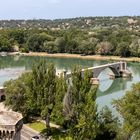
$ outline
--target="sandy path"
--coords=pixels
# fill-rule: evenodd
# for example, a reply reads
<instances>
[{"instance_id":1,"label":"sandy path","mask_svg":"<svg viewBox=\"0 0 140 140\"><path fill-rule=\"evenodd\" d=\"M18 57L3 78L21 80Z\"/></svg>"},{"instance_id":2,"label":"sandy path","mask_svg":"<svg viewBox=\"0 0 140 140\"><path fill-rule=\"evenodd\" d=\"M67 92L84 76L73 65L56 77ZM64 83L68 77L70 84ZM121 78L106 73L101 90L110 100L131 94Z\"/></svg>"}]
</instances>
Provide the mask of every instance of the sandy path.
<instances>
[{"instance_id":1,"label":"sandy path","mask_svg":"<svg viewBox=\"0 0 140 140\"><path fill-rule=\"evenodd\" d=\"M108 60L123 61L129 61L136 62L140 62L140 58L136 57L123 58L118 56L106 56L96 55L92 55L82 56L78 54L70 54L62 53L50 54L42 52L32 52L28 53L20 53L21 55L30 56L41 56L54 57L69 58L76 58L85 59L100 60Z\"/></svg>"}]
</instances>

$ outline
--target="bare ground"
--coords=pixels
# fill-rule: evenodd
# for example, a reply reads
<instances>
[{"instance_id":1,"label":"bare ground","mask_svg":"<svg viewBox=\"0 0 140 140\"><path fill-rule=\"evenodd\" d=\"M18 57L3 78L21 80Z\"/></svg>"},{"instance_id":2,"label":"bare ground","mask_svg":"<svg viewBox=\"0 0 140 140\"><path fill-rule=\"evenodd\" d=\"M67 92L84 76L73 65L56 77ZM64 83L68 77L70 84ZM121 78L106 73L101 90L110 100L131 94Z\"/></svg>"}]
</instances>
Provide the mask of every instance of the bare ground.
<instances>
[{"instance_id":1,"label":"bare ground","mask_svg":"<svg viewBox=\"0 0 140 140\"><path fill-rule=\"evenodd\" d=\"M20 53L21 55L30 56L43 56L52 57L71 58L77 58L84 59L99 60L108 60L123 61L138 62L140 62L140 58L136 57L132 57L124 58L117 56L108 56L94 55L90 55L82 56L79 54L74 54L60 53L50 54L42 52L32 52L28 53Z\"/></svg>"}]
</instances>

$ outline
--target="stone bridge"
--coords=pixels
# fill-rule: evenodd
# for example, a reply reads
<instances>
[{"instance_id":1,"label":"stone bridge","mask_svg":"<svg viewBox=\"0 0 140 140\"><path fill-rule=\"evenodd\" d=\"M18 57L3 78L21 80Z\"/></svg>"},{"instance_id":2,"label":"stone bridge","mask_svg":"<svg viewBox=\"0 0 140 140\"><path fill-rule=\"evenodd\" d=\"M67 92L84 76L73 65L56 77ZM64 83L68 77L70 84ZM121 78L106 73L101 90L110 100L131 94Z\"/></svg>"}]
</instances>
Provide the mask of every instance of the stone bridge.
<instances>
[{"instance_id":1,"label":"stone bridge","mask_svg":"<svg viewBox=\"0 0 140 140\"><path fill-rule=\"evenodd\" d=\"M82 74L84 74L84 71L87 70L91 70L93 74L93 78L91 79L94 84L99 83L98 77L102 71L106 69L107 68L109 68L112 72L114 74L110 74L111 79L112 78L121 77L131 77L131 73L128 69L127 67L127 63L122 61L119 62L111 63L110 63L98 66L92 67L86 69L82 69ZM71 72L68 73L64 72L64 76L67 78L70 78L71 76Z\"/></svg>"}]
</instances>

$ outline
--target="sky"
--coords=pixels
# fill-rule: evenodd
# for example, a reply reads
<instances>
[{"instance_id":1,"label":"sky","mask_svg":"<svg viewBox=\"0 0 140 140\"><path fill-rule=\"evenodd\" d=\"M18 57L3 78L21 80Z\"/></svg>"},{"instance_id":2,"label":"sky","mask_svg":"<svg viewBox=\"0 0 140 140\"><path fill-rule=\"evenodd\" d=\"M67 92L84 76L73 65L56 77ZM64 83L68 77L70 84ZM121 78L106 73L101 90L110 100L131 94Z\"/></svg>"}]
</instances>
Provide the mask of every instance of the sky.
<instances>
[{"instance_id":1,"label":"sky","mask_svg":"<svg viewBox=\"0 0 140 140\"><path fill-rule=\"evenodd\" d=\"M140 0L0 0L0 19L49 19L68 18L79 17L98 16L122 16L126 15L131 16L139 16L140 14Z\"/></svg>"}]
</instances>

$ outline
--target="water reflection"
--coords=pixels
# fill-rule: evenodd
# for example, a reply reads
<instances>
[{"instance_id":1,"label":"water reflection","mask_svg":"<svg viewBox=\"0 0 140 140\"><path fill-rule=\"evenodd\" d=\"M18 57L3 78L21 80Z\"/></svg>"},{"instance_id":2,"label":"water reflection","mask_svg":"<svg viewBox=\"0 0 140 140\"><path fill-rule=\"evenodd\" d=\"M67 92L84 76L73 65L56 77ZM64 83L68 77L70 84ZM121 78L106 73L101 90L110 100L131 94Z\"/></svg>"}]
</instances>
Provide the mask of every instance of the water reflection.
<instances>
[{"instance_id":1,"label":"water reflection","mask_svg":"<svg viewBox=\"0 0 140 140\"><path fill-rule=\"evenodd\" d=\"M58 70L62 70L64 69L68 71L72 69L75 65L79 65L83 68L90 67L109 63L112 61L101 61L89 60L74 58L57 58L33 56L32 57L30 56L7 56L5 57L0 57L0 84L1 86L4 82L4 81L8 80L12 78L17 78L19 74L26 70L30 70L34 62L35 63L43 59L47 60L47 63L54 63L56 67ZM134 63L130 62L132 63L127 63L128 65L129 70L132 72L133 78L131 79L126 79L118 78L113 80L109 79L109 77L108 73L110 73L110 70L108 69L104 70L99 76L100 81L100 85L97 94L97 102L99 105L99 107L103 107L105 105L111 106L111 103L113 99L117 99L122 97L125 93L125 92L131 88L132 84L136 83L140 81L140 63Z\"/></svg>"},{"instance_id":2,"label":"water reflection","mask_svg":"<svg viewBox=\"0 0 140 140\"><path fill-rule=\"evenodd\" d=\"M128 66L131 71L136 75L138 75L139 78L140 76L140 63L138 62L132 62L128 63ZM133 76L134 76L134 75L133 74Z\"/></svg>"},{"instance_id":3,"label":"water reflection","mask_svg":"<svg viewBox=\"0 0 140 140\"><path fill-rule=\"evenodd\" d=\"M2 86L4 82L10 80L11 79L15 79L19 77L24 71L25 73L25 68L23 67L20 67L16 68L8 68L0 69L0 86Z\"/></svg>"},{"instance_id":4,"label":"water reflection","mask_svg":"<svg viewBox=\"0 0 140 140\"><path fill-rule=\"evenodd\" d=\"M97 97L104 96L110 94L112 94L119 91L124 90L127 88L127 83L128 81L132 81L132 79L130 78L126 79L120 78L115 78L117 79L110 80L108 79L105 81L100 82L100 86L97 92ZM105 89L107 84L108 85L110 86L106 89L104 91L104 87ZM108 83L112 82L111 83L111 84Z\"/></svg>"},{"instance_id":5,"label":"water reflection","mask_svg":"<svg viewBox=\"0 0 140 140\"><path fill-rule=\"evenodd\" d=\"M24 66L26 70L27 69L31 69L31 66L38 61L43 60L41 59L45 59L47 62L48 63L54 63L57 69L64 69L68 70L74 68L72 67L79 65L83 67L81 68L85 68L90 66L91 68L94 64L94 66L101 65L106 63L106 61L99 61L89 60L74 58L55 58L47 57L31 56L8 56L4 57L0 57L0 69L4 68L13 67L17 67Z\"/></svg>"}]
</instances>

